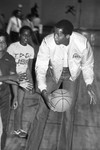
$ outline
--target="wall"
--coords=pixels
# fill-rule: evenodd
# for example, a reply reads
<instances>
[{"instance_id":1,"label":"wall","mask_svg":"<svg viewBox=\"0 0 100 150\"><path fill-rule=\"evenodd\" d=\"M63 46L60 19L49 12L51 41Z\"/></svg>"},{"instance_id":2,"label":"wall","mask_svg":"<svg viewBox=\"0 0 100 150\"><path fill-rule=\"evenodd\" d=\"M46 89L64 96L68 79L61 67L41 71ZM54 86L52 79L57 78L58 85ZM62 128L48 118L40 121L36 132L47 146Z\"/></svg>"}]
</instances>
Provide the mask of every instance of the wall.
<instances>
[{"instance_id":1,"label":"wall","mask_svg":"<svg viewBox=\"0 0 100 150\"><path fill-rule=\"evenodd\" d=\"M47 24L50 23L50 24L54 23L59 20L63 18L64 18L68 19L74 23L75 27L87 28L92 29L100 29L100 0L80 0L82 2L80 3L78 2L79 0L46 0L42 0L41 7L41 18L43 22L43 24ZM74 6L75 14L74 16L71 12L70 12L66 14L65 12L68 11L69 7L68 8L69 4L70 6Z\"/></svg>"},{"instance_id":2,"label":"wall","mask_svg":"<svg viewBox=\"0 0 100 150\"><path fill-rule=\"evenodd\" d=\"M28 13L30 8L29 1L30 0L0 0L0 13L4 13L5 14L5 18L7 22L9 18L10 17L13 10L17 8L18 4L22 4L23 6L23 13L26 14Z\"/></svg>"},{"instance_id":3,"label":"wall","mask_svg":"<svg viewBox=\"0 0 100 150\"><path fill-rule=\"evenodd\" d=\"M83 0L82 6L81 21L81 27L91 28L96 29L100 29L100 0Z\"/></svg>"},{"instance_id":4,"label":"wall","mask_svg":"<svg viewBox=\"0 0 100 150\"><path fill-rule=\"evenodd\" d=\"M59 20L63 18L69 19L69 20L73 22L74 25L77 29L77 27L93 29L100 29L100 0L0 0L0 12L6 13L5 14L7 20L10 16L13 9L15 9L18 4L19 3L23 4L23 12L25 16L28 12L30 12L31 7L33 7L35 2L37 2L39 9L39 14L43 24L45 25L50 24L52 25L53 24ZM74 7L75 12L72 11L72 13L69 10L70 7L68 6L70 6ZM68 11L70 12L66 13L64 12ZM73 13L75 13L75 15L71 14ZM81 3L78 2L81 1Z\"/></svg>"},{"instance_id":5,"label":"wall","mask_svg":"<svg viewBox=\"0 0 100 150\"><path fill-rule=\"evenodd\" d=\"M68 18L70 20L74 20L75 22L75 17L71 14L69 13L68 15L65 13L67 4L70 5L70 1L66 0L49 0L51 1L47 0L43 0L42 3L42 20L44 24L50 24L48 23L52 24L61 19L62 18ZM71 0L72 4L74 2Z\"/></svg>"}]
</instances>

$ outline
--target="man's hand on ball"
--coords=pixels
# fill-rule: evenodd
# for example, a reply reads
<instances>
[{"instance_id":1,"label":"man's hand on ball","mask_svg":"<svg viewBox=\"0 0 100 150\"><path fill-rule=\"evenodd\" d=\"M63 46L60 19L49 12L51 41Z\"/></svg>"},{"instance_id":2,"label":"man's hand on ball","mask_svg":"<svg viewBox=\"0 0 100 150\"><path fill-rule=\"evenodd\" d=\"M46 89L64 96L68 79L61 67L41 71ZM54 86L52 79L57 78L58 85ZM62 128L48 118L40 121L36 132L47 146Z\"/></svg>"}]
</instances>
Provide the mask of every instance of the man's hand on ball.
<instances>
[{"instance_id":1,"label":"man's hand on ball","mask_svg":"<svg viewBox=\"0 0 100 150\"><path fill-rule=\"evenodd\" d=\"M42 90L41 94L43 98L45 103L49 109L49 104L48 106L49 100L47 90L43 89L45 90Z\"/></svg>"},{"instance_id":2,"label":"man's hand on ball","mask_svg":"<svg viewBox=\"0 0 100 150\"><path fill-rule=\"evenodd\" d=\"M90 104L96 104L96 96L92 88L92 85L87 85L87 90L90 97Z\"/></svg>"}]
</instances>

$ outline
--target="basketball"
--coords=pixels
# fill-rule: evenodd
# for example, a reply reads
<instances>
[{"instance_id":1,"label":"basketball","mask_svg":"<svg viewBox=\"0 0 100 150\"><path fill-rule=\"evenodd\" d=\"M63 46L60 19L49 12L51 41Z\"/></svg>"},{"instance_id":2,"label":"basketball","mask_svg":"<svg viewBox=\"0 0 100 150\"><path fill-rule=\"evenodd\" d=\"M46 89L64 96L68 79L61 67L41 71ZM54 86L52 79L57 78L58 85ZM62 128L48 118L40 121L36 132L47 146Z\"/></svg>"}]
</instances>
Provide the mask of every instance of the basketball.
<instances>
[{"instance_id":1,"label":"basketball","mask_svg":"<svg viewBox=\"0 0 100 150\"><path fill-rule=\"evenodd\" d=\"M49 95L49 105L50 109L56 112L63 112L70 108L72 101L72 97L70 92L64 89L58 89L56 90L52 93Z\"/></svg>"}]
</instances>

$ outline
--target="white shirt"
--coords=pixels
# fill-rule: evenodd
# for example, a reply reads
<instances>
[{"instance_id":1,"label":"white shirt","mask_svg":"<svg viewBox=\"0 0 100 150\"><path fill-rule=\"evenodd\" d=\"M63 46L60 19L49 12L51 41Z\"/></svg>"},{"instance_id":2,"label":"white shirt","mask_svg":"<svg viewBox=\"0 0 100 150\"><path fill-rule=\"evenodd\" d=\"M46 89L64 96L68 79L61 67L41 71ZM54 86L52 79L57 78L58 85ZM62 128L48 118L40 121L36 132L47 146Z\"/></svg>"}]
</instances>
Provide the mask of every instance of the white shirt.
<instances>
[{"instance_id":1,"label":"white shirt","mask_svg":"<svg viewBox=\"0 0 100 150\"><path fill-rule=\"evenodd\" d=\"M64 50L63 48L64 52L64 58L63 67L68 67L68 47L70 46L64 46L63 44L63 46Z\"/></svg>"},{"instance_id":2,"label":"white shirt","mask_svg":"<svg viewBox=\"0 0 100 150\"><path fill-rule=\"evenodd\" d=\"M6 30L9 35L10 33L10 31L19 32L19 31L22 26L22 21L18 18L14 16L10 18L7 26L7 30Z\"/></svg>"},{"instance_id":3,"label":"white shirt","mask_svg":"<svg viewBox=\"0 0 100 150\"><path fill-rule=\"evenodd\" d=\"M79 75L82 70L84 80L86 84L87 85L92 83L94 78L94 74L93 69L94 63L93 52L91 47L89 43L86 38L82 35L76 32L73 32L70 38L70 41L68 47L68 53L65 57L64 59L64 54L63 52L67 47L65 49L63 45L57 45L54 40L54 34L49 35L44 38L40 46L39 51L37 57L36 64L35 68L37 77L38 87L41 91L47 88L46 81L46 74L48 67L49 63L50 63L55 81L58 82L62 72L64 66L66 66L66 61L67 59L68 61L68 63L67 64L69 68L71 76L71 80L73 80L74 81ZM66 58L67 55L69 57L66 59Z\"/></svg>"},{"instance_id":4,"label":"white shirt","mask_svg":"<svg viewBox=\"0 0 100 150\"><path fill-rule=\"evenodd\" d=\"M15 58L16 66L16 72L19 73L25 73L28 67L28 63L29 59L33 59L34 57L34 50L32 46L31 48L31 46L27 44L27 46L24 46L19 43L20 42L16 42L14 43L13 43L8 47L7 52Z\"/></svg>"}]
</instances>

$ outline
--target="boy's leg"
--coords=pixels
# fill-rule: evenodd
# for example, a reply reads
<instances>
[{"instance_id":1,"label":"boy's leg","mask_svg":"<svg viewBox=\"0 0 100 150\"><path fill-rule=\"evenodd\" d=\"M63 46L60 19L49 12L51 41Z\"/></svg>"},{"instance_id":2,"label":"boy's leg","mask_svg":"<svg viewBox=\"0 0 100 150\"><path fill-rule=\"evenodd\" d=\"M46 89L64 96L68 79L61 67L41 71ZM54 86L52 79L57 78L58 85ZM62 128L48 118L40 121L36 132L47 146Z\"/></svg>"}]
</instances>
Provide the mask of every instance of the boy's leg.
<instances>
[{"instance_id":1,"label":"boy's leg","mask_svg":"<svg viewBox=\"0 0 100 150\"><path fill-rule=\"evenodd\" d=\"M23 89L19 88L18 91L18 106L14 111L14 130L16 131L22 129L22 120L23 108L23 104L25 93L25 91Z\"/></svg>"}]
</instances>

